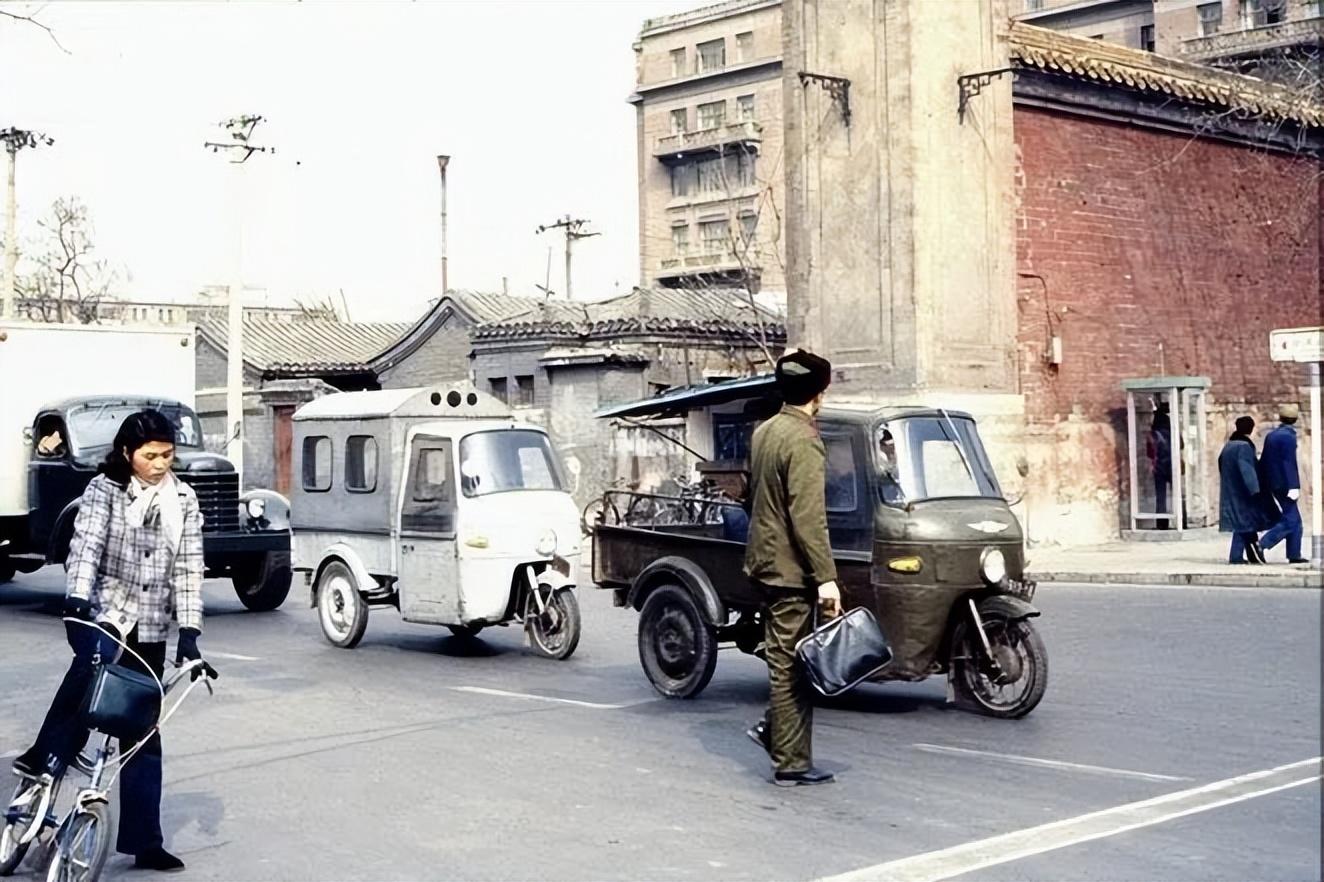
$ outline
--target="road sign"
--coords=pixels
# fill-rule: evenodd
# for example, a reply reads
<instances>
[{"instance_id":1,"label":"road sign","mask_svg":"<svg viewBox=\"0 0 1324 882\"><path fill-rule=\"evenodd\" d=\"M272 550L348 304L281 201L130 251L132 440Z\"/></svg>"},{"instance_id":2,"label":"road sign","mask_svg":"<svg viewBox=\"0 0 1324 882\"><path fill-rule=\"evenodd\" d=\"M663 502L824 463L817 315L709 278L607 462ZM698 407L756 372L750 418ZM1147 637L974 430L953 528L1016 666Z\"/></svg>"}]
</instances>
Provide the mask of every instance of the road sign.
<instances>
[{"instance_id":1,"label":"road sign","mask_svg":"<svg viewBox=\"0 0 1324 882\"><path fill-rule=\"evenodd\" d=\"M1308 327L1302 328L1272 330L1270 340L1271 359L1276 362L1319 363L1324 361L1324 327Z\"/></svg>"}]
</instances>

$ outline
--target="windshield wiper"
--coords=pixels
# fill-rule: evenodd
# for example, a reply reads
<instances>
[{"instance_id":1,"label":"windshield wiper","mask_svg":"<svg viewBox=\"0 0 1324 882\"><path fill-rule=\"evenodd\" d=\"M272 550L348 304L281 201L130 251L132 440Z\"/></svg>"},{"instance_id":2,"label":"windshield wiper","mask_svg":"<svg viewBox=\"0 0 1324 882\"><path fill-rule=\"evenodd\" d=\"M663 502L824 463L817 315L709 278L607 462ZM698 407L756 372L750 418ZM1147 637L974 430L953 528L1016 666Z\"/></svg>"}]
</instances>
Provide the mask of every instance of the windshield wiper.
<instances>
[{"instance_id":1,"label":"windshield wiper","mask_svg":"<svg viewBox=\"0 0 1324 882\"><path fill-rule=\"evenodd\" d=\"M946 438L948 426L953 434L947 439L954 443L958 451L960 458L969 478L977 491L980 489L978 480L974 474L954 423L945 409L939 408L939 412L945 421L946 425L940 424Z\"/></svg>"}]
</instances>

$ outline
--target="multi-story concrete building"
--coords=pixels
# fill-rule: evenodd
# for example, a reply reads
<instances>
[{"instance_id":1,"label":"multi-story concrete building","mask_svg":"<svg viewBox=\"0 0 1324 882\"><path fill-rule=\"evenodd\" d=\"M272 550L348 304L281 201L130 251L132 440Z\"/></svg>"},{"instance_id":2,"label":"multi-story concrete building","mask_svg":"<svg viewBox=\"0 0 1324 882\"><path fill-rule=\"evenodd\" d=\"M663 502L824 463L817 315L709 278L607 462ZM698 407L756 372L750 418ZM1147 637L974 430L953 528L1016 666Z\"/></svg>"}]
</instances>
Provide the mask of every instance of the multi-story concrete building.
<instances>
[{"instance_id":1,"label":"multi-story concrete building","mask_svg":"<svg viewBox=\"0 0 1324 882\"><path fill-rule=\"evenodd\" d=\"M1324 45L1324 3L1319 0L1019 0L1018 21L1153 52L1166 56L1213 65L1292 85L1319 87L1321 50Z\"/></svg>"},{"instance_id":2,"label":"multi-story concrete building","mask_svg":"<svg viewBox=\"0 0 1324 882\"><path fill-rule=\"evenodd\" d=\"M737 285L773 295L784 291L782 227L783 197L782 152L781 9L779 0L731 0L704 8L646 21L635 44L637 59L636 89L630 100L637 109L640 230L641 285L686 288Z\"/></svg>"}]
</instances>

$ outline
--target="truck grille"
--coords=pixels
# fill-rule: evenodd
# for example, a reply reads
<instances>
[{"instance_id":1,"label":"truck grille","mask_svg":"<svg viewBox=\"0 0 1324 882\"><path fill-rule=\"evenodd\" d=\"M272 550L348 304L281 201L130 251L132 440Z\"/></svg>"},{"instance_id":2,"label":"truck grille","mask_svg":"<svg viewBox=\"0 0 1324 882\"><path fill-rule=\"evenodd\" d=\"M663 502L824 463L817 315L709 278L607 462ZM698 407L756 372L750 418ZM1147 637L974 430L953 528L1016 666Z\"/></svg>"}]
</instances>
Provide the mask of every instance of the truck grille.
<instances>
[{"instance_id":1,"label":"truck grille","mask_svg":"<svg viewBox=\"0 0 1324 882\"><path fill-rule=\"evenodd\" d=\"M201 474L184 472L178 474L196 493L204 520L203 533L230 532L239 530L238 489L238 477L236 473L222 474Z\"/></svg>"}]
</instances>

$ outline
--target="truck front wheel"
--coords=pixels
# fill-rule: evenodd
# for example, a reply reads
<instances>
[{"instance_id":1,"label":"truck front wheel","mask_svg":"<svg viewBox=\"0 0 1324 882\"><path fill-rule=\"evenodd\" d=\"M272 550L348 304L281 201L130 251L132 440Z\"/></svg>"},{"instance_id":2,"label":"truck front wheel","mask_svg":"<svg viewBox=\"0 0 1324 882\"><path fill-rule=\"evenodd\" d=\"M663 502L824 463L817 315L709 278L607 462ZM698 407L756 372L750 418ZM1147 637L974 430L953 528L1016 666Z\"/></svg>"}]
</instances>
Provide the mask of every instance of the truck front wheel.
<instances>
[{"instance_id":1,"label":"truck front wheel","mask_svg":"<svg viewBox=\"0 0 1324 882\"><path fill-rule=\"evenodd\" d=\"M292 578L290 553L286 551L272 551L243 560L232 567L232 581L238 597L245 607L252 611L269 611L278 608L288 596Z\"/></svg>"}]
</instances>

